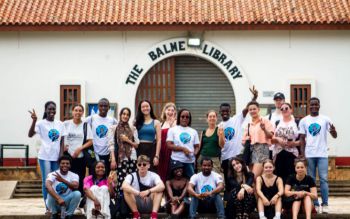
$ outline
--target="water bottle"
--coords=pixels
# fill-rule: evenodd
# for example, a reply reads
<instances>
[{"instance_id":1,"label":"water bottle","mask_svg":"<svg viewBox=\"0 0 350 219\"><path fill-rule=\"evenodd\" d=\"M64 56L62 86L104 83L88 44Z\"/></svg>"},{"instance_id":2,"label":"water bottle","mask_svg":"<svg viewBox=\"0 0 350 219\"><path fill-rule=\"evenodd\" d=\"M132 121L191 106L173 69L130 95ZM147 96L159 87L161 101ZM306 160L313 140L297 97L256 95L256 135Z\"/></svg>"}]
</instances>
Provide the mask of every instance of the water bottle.
<instances>
[{"instance_id":1,"label":"water bottle","mask_svg":"<svg viewBox=\"0 0 350 219\"><path fill-rule=\"evenodd\" d=\"M66 215L66 206L64 205L62 206L61 207L61 217L59 218L64 219L65 219Z\"/></svg>"}]
</instances>

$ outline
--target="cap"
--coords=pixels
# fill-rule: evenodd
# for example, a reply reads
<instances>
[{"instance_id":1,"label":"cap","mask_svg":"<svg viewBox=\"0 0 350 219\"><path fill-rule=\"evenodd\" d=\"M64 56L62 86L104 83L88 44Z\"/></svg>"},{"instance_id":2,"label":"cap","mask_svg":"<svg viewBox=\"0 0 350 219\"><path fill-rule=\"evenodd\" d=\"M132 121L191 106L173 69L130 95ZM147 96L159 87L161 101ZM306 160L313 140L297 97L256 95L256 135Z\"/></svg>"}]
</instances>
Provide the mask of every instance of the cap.
<instances>
[{"instance_id":1,"label":"cap","mask_svg":"<svg viewBox=\"0 0 350 219\"><path fill-rule=\"evenodd\" d=\"M183 168L184 166L181 162L177 161L171 161L171 171L172 171L176 169Z\"/></svg>"},{"instance_id":2,"label":"cap","mask_svg":"<svg viewBox=\"0 0 350 219\"><path fill-rule=\"evenodd\" d=\"M284 101L285 97L284 94L280 92L278 92L274 95L273 100L279 99L283 99Z\"/></svg>"}]
</instances>

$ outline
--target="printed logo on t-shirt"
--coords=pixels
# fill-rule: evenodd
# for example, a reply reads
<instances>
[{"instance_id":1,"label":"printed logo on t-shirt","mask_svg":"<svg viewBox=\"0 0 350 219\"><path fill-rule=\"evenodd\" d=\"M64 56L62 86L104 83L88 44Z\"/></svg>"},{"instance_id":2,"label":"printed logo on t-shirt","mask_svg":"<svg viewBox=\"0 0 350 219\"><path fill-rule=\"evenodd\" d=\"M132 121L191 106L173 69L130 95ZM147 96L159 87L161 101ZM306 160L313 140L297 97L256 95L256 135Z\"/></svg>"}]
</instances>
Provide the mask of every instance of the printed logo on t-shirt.
<instances>
[{"instance_id":1,"label":"printed logo on t-shirt","mask_svg":"<svg viewBox=\"0 0 350 219\"><path fill-rule=\"evenodd\" d=\"M201 193L209 192L213 190L213 187L210 185L204 185L201 189Z\"/></svg>"},{"instance_id":2,"label":"printed logo on t-shirt","mask_svg":"<svg viewBox=\"0 0 350 219\"><path fill-rule=\"evenodd\" d=\"M191 140L191 135L188 133L186 132L184 132L180 134L180 141L184 144L186 144L190 142Z\"/></svg>"},{"instance_id":3,"label":"printed logo on t-shirt","mask_svg":"<svg viewBox=\"0 0 350 219\"><path fill-rule=\"evenodd\" d=\"M316 123L312 123L309 127L308 130L311 135L314 136L318 135L320 133L321 127L320 125Z\"/></svg>"},{"instance_id":4,"label":"printed logo on t-shirt","mask_svg":"<svg viewBox=\"0 0 350 219\"><path fill-rule=\"evenodd\" d=\"M99 125L96 129L96 135L100 138L102 138L106 136L108 129L105 125Z\"/></svg>"},{"instance_id":5,"label":"printed logo on t-shirt","mask_svg":"<svg viewBox=\"0 0 350 219\"><path fill-rule=\"evenodd\" d=\"M64 183L60 182L56 187L56 193L60 195L64 194L68 190L68 186Z\"/></svg>"},{"instance_id":6,"label":"printed logo on t-shirt","mask_svg":"<svg viewBox=\"0 0 350 219\"><path fill-rule=\"evenodd\" d=\"M224 130L225 138L228 142L229 141L233 139L235 132L234 128L230 127L228 127Z\"/></svg>"},{"instance_id":7,"label":"printed logo on t-shirt","mask_svg":"<svg viewBox=\"0 0 350 219\"><path fill-rule=\"evenodd\" d=\"M57 141L59 139L60 135L59 131L55 129L51 129L48 133L48 135L49 139L53 142Z\"/></svg>"}]
</instances>

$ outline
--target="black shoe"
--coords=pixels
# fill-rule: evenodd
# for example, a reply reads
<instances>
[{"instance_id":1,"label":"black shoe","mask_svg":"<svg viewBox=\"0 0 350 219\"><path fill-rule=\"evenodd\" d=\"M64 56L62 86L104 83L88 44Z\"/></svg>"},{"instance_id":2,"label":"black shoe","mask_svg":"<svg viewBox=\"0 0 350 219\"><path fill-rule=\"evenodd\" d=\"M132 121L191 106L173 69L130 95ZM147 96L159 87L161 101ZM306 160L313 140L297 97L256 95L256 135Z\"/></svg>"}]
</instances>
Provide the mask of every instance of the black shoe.
<instances>
[{"instance_id":1,"label":"black shoe","mask_svg":"<svg viewBox=\"0 0 350 219\"><path fill-rule=\"evenodd\" d=\"M84 208L84 207L86 203L86 196L84 196L81 200L79 204L79 208Z\"/></svg>"}]
</instances>

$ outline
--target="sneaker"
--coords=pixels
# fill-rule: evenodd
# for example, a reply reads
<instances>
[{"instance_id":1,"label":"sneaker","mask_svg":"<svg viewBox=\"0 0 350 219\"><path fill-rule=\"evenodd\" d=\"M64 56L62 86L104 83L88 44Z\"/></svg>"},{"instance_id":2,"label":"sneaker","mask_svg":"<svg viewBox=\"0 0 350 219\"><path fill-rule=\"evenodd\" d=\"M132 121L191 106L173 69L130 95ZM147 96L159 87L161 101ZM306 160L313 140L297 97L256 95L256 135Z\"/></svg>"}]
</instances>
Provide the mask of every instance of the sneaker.
<instances>
[{"instance_id":1,"label":"sneaker","mask_svg":"<svg viewBox=\"0 0 350 219\"><path fill-rule=\"evenodd\" d=\"M318 214L322 214L322 207L320 206L315 206L316 213Z\"/></svg>"},{"instance_id":2,"label":"sneaker","mask_svg":"<svg viewBox=\"0 0 350 219\"><path fill-rule=\"evenodd\" d=\"M322 208L322 213L327 214L329 213L329 209L327 205L323 205Z\"/></svg>"}]
</instances>

